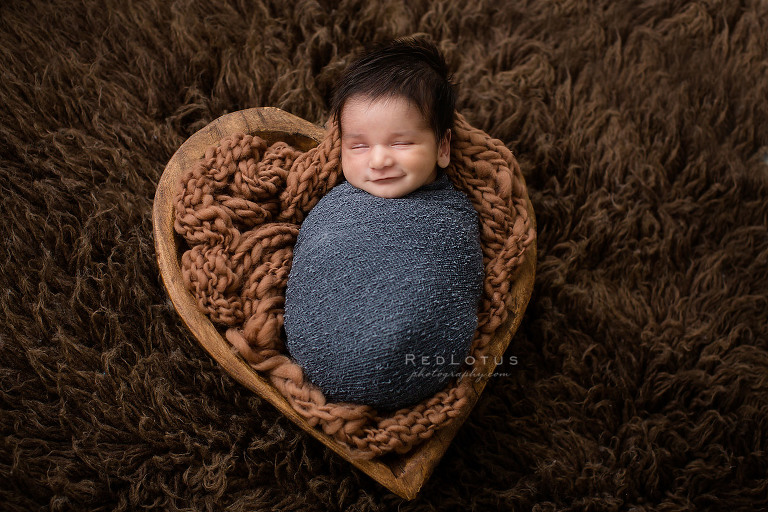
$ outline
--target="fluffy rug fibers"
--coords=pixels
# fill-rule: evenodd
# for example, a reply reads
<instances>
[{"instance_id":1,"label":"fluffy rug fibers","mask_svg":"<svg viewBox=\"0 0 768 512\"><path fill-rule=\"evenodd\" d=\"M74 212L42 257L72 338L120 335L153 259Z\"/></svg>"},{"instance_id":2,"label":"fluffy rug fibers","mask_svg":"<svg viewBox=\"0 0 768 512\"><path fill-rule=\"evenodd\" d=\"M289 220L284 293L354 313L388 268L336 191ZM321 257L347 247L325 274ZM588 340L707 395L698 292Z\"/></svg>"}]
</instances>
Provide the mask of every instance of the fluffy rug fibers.
<instances>
[{"instance_id":1,"label":"fluffy rug fibers","mask_svg":"<svg viewBox=\"0 0 768 512\"><path fill-rule=\"evenodd\" d=\"M378 1L7 0L0 9L0 510L310 510L411 511L444 510L594 511L755 510L768 508L768 3L764 1L452 0ZM168 159L187 137L224 113L257 106L275 106L319 124L325 123L330 89L352 54L369 42L418 33L427 33L444 52L459 84L459 109L471 123L505 142L520 162L537 216L539 257L533 298L500 368L433 475L415 500L403 501L302 432L267 403L228 377L198 345L177 315L160 281L152 237L151 211L156 185Z\"/></svg>"}]
</instances>

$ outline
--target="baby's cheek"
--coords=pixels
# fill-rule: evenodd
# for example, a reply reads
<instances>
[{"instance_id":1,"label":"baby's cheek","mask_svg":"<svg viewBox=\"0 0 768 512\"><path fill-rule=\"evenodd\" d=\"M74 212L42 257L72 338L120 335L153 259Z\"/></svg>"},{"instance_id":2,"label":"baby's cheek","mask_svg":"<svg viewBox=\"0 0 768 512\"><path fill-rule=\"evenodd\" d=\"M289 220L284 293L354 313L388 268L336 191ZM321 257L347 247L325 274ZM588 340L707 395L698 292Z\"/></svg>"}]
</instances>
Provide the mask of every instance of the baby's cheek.
<instances>
[{"instance_id":1,"label":"baby's cheek","mask_svg":"<svg viewBox=\"0 0 768 512\"><path fill-rule=\"evenodd\" d=\"M345 157L342 153L341 161L340 164L342 172L344 176L347 181L353 182L359 173L355 171L359 165L353 156L349 156Z\"/></svg>"}]
</instances>

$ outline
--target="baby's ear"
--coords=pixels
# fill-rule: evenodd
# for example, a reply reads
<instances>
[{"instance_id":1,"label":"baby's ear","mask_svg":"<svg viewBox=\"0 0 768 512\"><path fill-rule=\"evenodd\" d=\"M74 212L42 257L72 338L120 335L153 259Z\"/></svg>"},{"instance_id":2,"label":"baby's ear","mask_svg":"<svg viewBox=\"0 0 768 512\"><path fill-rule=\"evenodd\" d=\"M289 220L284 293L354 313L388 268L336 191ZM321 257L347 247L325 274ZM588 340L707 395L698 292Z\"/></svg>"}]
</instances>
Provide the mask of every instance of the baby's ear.
<instances>
[{"instance_id":1,"label":"baby's ear","mask_svg":"<svg viewBox=\"0 0 768 512\"><path fill-rule=\"evenodd\" d=\"M437 163L440 168L446 168L450 162L450 151L451 131L450 129L446 131L445 136L441 140L438 146L438 154Z\"/></svg>"}]
</instances>

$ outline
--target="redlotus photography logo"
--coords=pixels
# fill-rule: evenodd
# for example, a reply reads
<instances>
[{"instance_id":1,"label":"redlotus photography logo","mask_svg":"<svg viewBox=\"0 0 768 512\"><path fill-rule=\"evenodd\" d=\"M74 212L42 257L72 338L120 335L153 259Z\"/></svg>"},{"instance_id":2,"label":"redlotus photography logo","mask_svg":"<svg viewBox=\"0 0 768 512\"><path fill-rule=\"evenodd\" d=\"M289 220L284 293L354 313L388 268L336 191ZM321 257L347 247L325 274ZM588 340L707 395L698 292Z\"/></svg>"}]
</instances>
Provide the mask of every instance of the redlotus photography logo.
<instances>
[{"instance_id":1,"label":"redlotus photography logo","mask_svg":"<svg viewBox=\"0 0 768 512\"><path fill-rule=\"evenodd\" d=\"M418 378L450 378L457 377L484 378L509 376L512 374L502 372L486 373L475 368L476 363L480 362L479 368L494 368L506 361L508 365L514 366L518 364L517 356L491 356L485 355L476 357L469 355L464 358L452 356L447 358L440 355L427 355L405 354L405 366L414 368L407 380Z\"/></svg>"}]
</instances>

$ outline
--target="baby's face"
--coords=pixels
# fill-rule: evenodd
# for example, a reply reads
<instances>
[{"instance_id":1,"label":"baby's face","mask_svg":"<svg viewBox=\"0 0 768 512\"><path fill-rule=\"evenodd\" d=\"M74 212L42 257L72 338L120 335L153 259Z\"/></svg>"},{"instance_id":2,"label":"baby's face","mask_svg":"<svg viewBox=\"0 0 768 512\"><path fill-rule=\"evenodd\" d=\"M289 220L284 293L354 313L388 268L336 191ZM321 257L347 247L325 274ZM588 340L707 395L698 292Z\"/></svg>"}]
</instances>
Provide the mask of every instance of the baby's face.
<instances>
[{"instance_id":1,"label":"baby's face","mask_svg":"<svg viewBox=\"0 0 768 512\"><path fill-rule=\"evenodd\" d=\"M417 107L405 98L396 97L373 100L364 96L353 96L345 103L341 115L342 138L341 163L344 176L350 184L375 196L387 198L399 198L435 180L437 175L437 166L446 167L450 159L450 136L438 143L433 132Z\"/></svg>"}]
</instances>

